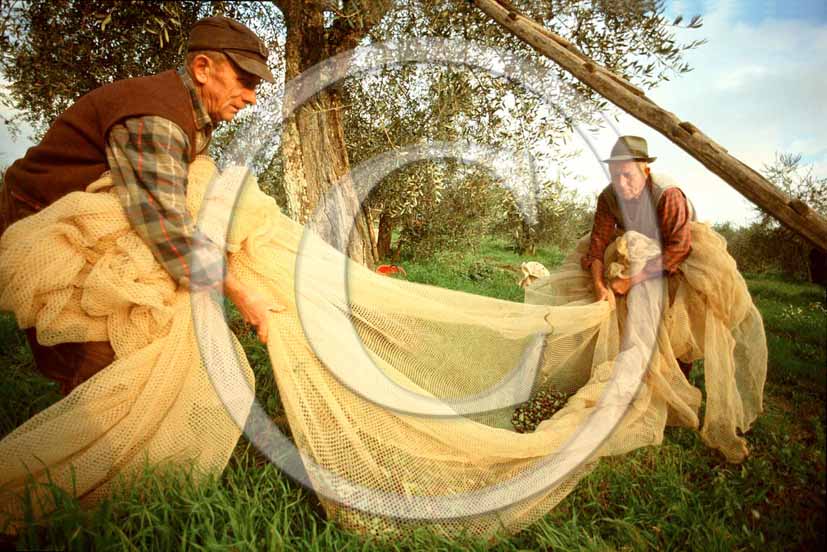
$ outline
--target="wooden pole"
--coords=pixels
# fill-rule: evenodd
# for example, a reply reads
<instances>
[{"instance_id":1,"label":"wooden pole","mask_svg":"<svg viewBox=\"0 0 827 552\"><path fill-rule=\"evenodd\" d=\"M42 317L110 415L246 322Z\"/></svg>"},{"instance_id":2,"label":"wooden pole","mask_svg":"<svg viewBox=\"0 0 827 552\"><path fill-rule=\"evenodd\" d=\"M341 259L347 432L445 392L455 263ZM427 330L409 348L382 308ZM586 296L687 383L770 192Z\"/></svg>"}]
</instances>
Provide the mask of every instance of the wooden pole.
<instances>
[{"instance_id":1,"label":"wooden pole","mask_svg":"<svg viewBox=\"0 0 827 552\"><path fill-rule=\"evenodd\" d=\"M692 124L659 107L638 88L598 64L580 52L572 43L518 12L505 0L472 0L475 5L516 37L530 45L542 55L552 60L583 83L628 113L665 136L729 184L753 203L760 207L821 251L827 253L827 221L802 201L790 198L757 172L731 155Z\"/></svg>"}]
</instances>

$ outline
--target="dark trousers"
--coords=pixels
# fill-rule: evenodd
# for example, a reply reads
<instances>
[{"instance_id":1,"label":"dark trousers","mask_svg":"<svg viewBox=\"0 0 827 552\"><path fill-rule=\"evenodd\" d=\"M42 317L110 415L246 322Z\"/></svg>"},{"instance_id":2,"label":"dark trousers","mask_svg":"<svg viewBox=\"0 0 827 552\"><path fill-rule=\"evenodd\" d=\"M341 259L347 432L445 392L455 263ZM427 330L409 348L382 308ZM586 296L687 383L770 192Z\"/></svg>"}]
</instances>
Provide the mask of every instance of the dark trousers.
<instances>
[{"instance_id":1,"label":"dark trousers","mask_svg":"<svg viewBox=\"0 0 827 552\"><path fill-rule=\"evenodd\" d=\"M66 395L83 382L110 364L116 356L109 342L65 343L52 346L44 346L37 342L35 328L30 328L25 331L31 349L37 370L47 377L60 383L62 393ZM7 185L3 185L0 189L0 236L13 223L36 212L38 206L30 205L14 195Z\"/></svg>"},{"instance_id":2,"label":"dark trousers","mask_svg":"<svg viewBox=\"0 0 827 552\"><path fill-rule=\"evenodd\" d=\"M115 358L114 352L109 342L63 343L52 346L44 346L37 342L35 328L28 328L25 333L32 351L36 367L43 375L59 383L63 394L67 395L76 387L113 362Z\"/></svg>"}]
</instances>

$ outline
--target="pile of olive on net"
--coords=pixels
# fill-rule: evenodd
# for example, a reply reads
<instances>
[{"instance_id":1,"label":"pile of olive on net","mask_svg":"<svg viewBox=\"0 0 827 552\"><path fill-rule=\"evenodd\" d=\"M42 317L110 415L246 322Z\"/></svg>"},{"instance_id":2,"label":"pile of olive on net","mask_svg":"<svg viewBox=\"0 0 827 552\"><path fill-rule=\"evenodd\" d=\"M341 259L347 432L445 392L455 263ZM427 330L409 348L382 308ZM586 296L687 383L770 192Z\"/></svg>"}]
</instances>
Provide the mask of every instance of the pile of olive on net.
<instances>
[{"instance_id":1,"label":"pile of olive on net","mask_svg":"<svg viewBox=\"0 0 827 552\"><path fill-rule=\"evenodd\" d=\"M520 433L533 432L540 423L549 418L564 406L571 395L551 388L538 392L514 411L511 421L516 431Z\"/></svg>"}]
</instances>

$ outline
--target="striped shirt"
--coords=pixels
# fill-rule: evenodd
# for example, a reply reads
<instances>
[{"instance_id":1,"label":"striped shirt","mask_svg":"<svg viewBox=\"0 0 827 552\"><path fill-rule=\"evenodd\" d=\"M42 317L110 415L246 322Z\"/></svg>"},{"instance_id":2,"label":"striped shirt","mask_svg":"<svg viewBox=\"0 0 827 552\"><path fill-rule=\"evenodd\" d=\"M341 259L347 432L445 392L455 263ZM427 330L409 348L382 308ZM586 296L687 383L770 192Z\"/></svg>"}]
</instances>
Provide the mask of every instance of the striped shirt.
<instances>
[{"instance_id":1,"label":"striped shirt","mask_svg":"<svg viewBox=\"0 0 827 552\"><path fill-rule=\"evenodd\" d=\"M666 273L673 274L679 269L679 265L688 257L691 251L690 216L686 198L679 188L669 188L664 191L656 208L656 212L662 247L662 266ZM603 260L606 247L615 239L622 228L601 195L598 201L595 214L589 250L581 261L582 269L589 270L594 260ZM638 230L633 227L627 230Z\"/></svg>"},{"instance_id":2,"label":"striped shirt","mask_svg":"<svg viewBox=\"0 0 827 552\"><path fill-rule=\"evenodd\" d=\"M213 285L223 279L223 251L196 229L195 224L186 207L186 193L190 148L189 139L181 128L167 119L157 116L144 116L126 119L110 129L107 139L106 155L117 193L133 228L148 245L159 262L177 283L194 289ZM182 66L178 73L190 94L197 131L195 149L197 153L203 152L209 144L213 124L186 70Z\"/></svg>"}]
</instances>

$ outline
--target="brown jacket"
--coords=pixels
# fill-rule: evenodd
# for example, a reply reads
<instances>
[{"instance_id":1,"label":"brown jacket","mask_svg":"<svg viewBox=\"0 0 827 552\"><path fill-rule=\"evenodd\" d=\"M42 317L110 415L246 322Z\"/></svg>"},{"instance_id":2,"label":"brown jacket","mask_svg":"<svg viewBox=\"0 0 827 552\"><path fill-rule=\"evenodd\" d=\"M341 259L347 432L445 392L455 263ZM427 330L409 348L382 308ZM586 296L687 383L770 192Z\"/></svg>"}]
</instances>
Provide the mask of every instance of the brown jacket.
<instances>
[{"instance_id":1,"label":"brown jacket","mask_svg":"<svg viewBox=\"0 0 827 552\"><path fill-rule=\"evenodd\" d=\"M5 173L5 185L10 196L33 211L39 210L72 191L83 190L108 169L105 150L109 130L116 124L128 118L149 115L161 116L179 125L189 139L190 146L194 149L196 129L190 96L175 70L171 70L155 75L118 81L102 86L83 96L56 119L40 143L28 150L24 157L12 164Z\"/></svg>"}]
</instances>

